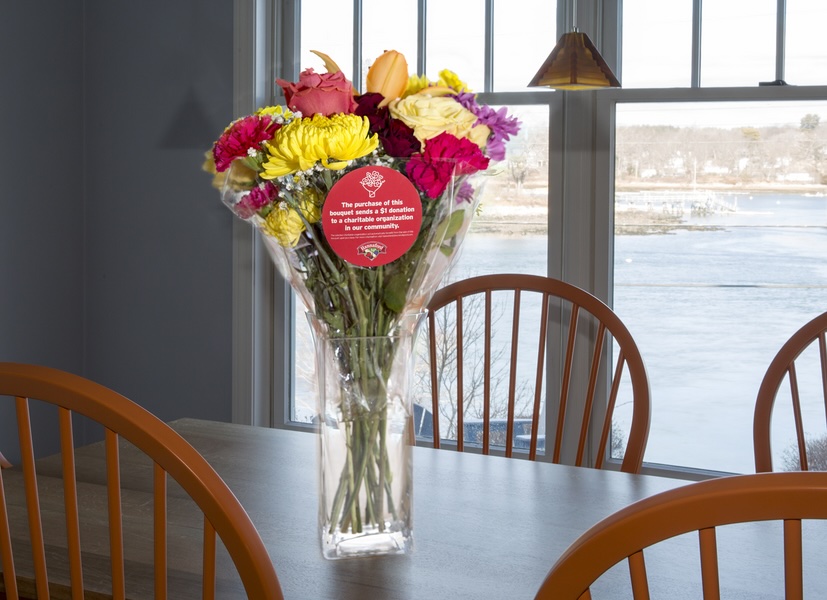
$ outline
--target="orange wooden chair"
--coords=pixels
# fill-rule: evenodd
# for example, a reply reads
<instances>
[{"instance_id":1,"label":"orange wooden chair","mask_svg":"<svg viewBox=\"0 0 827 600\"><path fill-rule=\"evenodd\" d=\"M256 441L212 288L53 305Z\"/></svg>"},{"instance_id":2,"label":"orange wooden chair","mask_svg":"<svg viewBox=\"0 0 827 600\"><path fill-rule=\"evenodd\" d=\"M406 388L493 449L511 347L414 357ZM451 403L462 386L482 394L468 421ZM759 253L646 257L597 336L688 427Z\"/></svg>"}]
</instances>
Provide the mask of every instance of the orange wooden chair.
<instances>
[{"instance_id":1,"label":"orange wooden chair","mask_svg":"<svg viewBox=\"0 0 827 600\"><path fill-rule=\"evenodd\" d=\"M803 593L802 519L827 519L827 473L786 472L729 476L690 484L646 498L614 513L591 528L572 543L551 569L536 596L537 600L590 600L592 596L590 589L605 571L627 559L632 596L636 600L649 598L651 578L647 573L644 551L672 537L697 531L700 560L700 583L704 600L721 598L719 577L718 528L731 524L773 520L783 522L784 584L787 600L802 599ZM679 581L674 596L687 597L687 581ZM761 566L749 564L759 578Z\"/></svg>"},{"instance_id":2,"label":"orange wooden chair","mask_svg":"<svg viewBox=\"0 0 827 600\"><path fill-rule=\"evenodd\" d=\"M804 351L817 341L821 374L822 398L827 418L827 311L811 320L794 333L780 349L771 362L764 376L758 392L755 409L753 428L755 463L757 472L768 472L773 470L771 439L771 421L777 395L785 379L789 382L800 467L803 472L811 469L808 460L796 361Z\"/></svg>"},{"instance_id":3,"label":"orange wooden chair","mask_svg":"<svg viewBox=\"0 0 827 600\"><path fill-rule=\"evenodd\" d=\"M32 413L38 403L55 404L59 424L66 531L60 533L65 539L67 556L62 559L70 574L72 598L84 598L84 572L81 540L90 524L79 521L78 490L73 433L73 415L82 415L103 425L105 434L106 497L101 504L108 507L109 561L111 565L111 598L126 598L124 546L124 522L130 515L123 509L119 459L119 438L126 440L149 457L148 465L152 465L154 530L146 534L153 536L154 586L155 598L167 598L167 543L167 476L179 484L203 513L203 549L202 598L215 598L217 534L232 559L249 598L260 600L275 600L283 597L276 573L261 538L246 512L222 479L197 451L166 424L132 401L100 385L81 377L46 367L0 362L0 401L13 401L16 411L20 456L29 534L23 545L31 545L35 592L38 598L48 598L50 583L47 570L47 554L55 550L43 537L59 533L43 528L34 449ZM5 597L17 600L18 596L17 572L15 568L8 496L11 491L12 469L0 470L0 553Z\"/></svg>"},{"instance_id":4,"label":"orange wooden chair","mask_svg":"<svg viewBox=\"0 0 827 600\"><path fill-rule=\"evenodd\" d=\"M437 291L428 305L432 432L428 431L436 448L440 447L440 403L447 401L456 418L456 450L465 450L464 434L470 426L465 414L469 399L465 398L464 363L469 336L481 337L484 348L482 387L482 419L472 424L480 430L481 452L488 454L493 444L492 439L492 352L496 351L492 331L494 296L508 295L511 308L511 335L505 346L510 352L508 365L507 416L498 420L505 456L512 457L516 439L526 443L529 459L536 459L539 444L553 462L560 462L565 430L577 431L577 450L573 461L576 466L586 466L589 451L594 452L591 466L602 468L612 433L612 419L625 369L628 370L633 408L629 435L620 470L639 473L648 436L650 417L650 389L643 360L635 342L625 325L607 305L585 290L552 278L520 274L498 274L470 278L453 283ZM531 355L533 386L528 414L516 415L517 376L519 337L524 306L531 298L539 313L537 320L526 324L537 334L537 344ZM542 406L549 323L559 323L566 343L552 358L560 360L560 376L548 397L556 397L556 431L553 437L539 435L539 423ZM569 410L574 401L574 380L579 373L583 381L582 396L578 396L579 411ZM612 350L612 339L620 349L609 372L601 368ZM593 419L600 424L600 438L596 444L591 442L590 426ZM471 306L477 315L473 333L465 326ZM600 402L602 385L607 390L608 404ZM446 375L446 361L454 361L455 367ZM451 316L446 320L446 308Z\"/></svg>"}]
</instances>

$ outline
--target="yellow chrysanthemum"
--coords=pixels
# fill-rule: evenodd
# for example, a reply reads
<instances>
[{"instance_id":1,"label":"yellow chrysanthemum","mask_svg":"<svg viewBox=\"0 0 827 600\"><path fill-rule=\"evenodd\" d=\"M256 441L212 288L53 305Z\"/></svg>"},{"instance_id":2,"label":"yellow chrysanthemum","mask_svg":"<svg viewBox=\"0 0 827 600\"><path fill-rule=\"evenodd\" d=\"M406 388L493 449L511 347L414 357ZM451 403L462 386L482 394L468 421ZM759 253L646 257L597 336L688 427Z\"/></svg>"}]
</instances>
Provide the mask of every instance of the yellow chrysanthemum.
<instances>
[{"instance_id":1,"label":"yellow chrysanthemum","mask_svg":"<svg viewBox=\"0 0 827 600\"><path fill-rule=\"evenodd\" d=\"M458 92L471 92L466 83L459 79L459 77L452 71L447 69L440 71L438 85L449 87Z\"/></svg>"},{"instance_id":2,"label":"yellow chrysanthemum","mask_svg":"<svg viewBox=\"0 0 827 600\"><path fill-rule=\"evenodd\" d=\"M350 114L336 114L329 117L317 114L310 118L304 118L290 122L277 131L272 141L264 144L267 157L262 166L264 171L259 175L265 179L272 179L311 168L318 162L327 168L338 170L347 166L348 161L365 156L378 147L378 135L370 135L368 118Z\"/></svg>"}]
</instances>

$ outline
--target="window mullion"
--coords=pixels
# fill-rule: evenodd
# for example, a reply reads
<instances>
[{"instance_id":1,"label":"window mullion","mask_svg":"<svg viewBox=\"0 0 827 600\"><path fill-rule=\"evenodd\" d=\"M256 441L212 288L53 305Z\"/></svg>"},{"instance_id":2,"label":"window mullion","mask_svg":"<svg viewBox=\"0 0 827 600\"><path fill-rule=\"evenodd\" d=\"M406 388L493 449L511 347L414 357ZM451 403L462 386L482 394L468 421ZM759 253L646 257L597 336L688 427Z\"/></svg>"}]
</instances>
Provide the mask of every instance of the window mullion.
<instances>
[{"instance_id":1,"label":"window mullion","mask_svg":"<svg viewBox=\"0 0 827 600\"><path fill-rule=\"evenodd\" d=\"M363 11L362 0L353 0L353 59L351 80L358 89L361 89L361 82L363 81L362 64L362 51L363 33L362 29L363 21L362 15Z\"/></svg>"},{"instance_id":2,"label":"window mullion","mask_svg":"<svg viewBox=\"0 0 827 600\"><path fill-rule=\"evenodd\" d=\"M786 0L777 0L776 40L776 60L775 79L777 83L785 81L785 63L786 31Z\"/></svg>"},{"instance_id":3,"label":"window mullion","mask_svg":"<svg viewBox=\"0 0 827 600\"><path fill-rule=\"evenodd\" d=\"M427 0L418 0L417 33L417 51L416 74L425 73L426 66L427 52Z\"/></svg>"},{"instance_id":4,"label":"window mullion","mask_svg":"<svg viewBox=\"0 0 827 600\"><path fill-rule=\"evenodd\" d=\"M693 0L692 33L691 76L690 87L695 88L700 88L701 67L702 27L702 0Z\"/></svg>"},{"instance_id":5,"label":"window mullion","mask_svg":"<svg viewBox=\"0 0 827 600\"><path fill-rule=\"evenodd\" d=\"M494 0L485 0L485 36L484 79L484 90L492 93L494 84L494 65Z\"/></svg>"}]
</instances>

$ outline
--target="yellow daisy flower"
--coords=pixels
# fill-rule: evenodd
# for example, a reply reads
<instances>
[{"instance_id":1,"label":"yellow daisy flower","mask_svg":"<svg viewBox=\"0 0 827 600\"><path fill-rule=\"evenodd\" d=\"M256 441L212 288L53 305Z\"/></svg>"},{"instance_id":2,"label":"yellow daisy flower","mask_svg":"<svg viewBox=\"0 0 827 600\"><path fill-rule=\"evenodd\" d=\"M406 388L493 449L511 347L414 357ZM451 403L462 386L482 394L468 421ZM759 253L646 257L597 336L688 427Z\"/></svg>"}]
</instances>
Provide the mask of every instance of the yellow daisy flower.
<instances>
[{"instance_id":1,"label":"yellow daisy flower","mask_svg":"<svg viewBox=\"0 0 827 600\"><path fill-rule=\"evenodd\" d=\"M274 237L280 245L292 247L296 246L305 227L303 222L298 212L289 206L286 201L281 201L270 211L262 224L262 229L265 234Z\"/></svg>"},{"instance_id":2,"label":"yellow daisy flower","mask_svg":"<svg viewBox=\"0 0 827 600\"><path fill-rule=\"evenodd\" d=\"M314 188L308 188L303 191L299 201L300 211L308 223L313 224L317 222L321 219L321 209L324 199L322 195Z\"/></svg>"},{"instance_id":3,"label":"yellow daisy flower","mask_svg":"<svg viewBox=\"0 0 827 600\"><path fill-rule=\"evenodd\" d=\"M418 93L430 85L429 81L425 75L410 75L408 82L407 87L402 96L403 98L410 95Z\"/></svg>"},{"instance_id":4,"label":"yellow daisy flower","mask_svg":"<svg viewBox=\"0 0 827 600\"><path fill-rule=\"evenodd\" d=\"M452 71L447 69L440 71L438 85L449 87L458 92L471 92L466 83L459 79L459 77Z\"/></svg>"},{"instance_id":5,"label":"yellow daisy flower","mask_svg":"<svg viewBox=\"0 0 827 600\"><path fill-rule=\"evenodd\" d=\"M265 116L265 115L273 117L275 121L279 121L278 117L281 117L285 120L290 119L294 114L281 105L277 105L275 106L269 106L258 109L255 114L259 116Z\"/></svg>"},{"instance_id":6,"label":"yellow daisy flower","mask_svg":"<svg viewBox=\"0 0 827 600\"><path fill-rule=\"evenodd\" d=\"M309 188L302 191L298 201L300 213L283 200L277 203L267 215L261 227L265 234L275 238L281 246L295 247L305 229L305 221L310 224L318 222L321 217L321 206L323 199L319 193L314 188Z\"/></svg>"}]
</instances>

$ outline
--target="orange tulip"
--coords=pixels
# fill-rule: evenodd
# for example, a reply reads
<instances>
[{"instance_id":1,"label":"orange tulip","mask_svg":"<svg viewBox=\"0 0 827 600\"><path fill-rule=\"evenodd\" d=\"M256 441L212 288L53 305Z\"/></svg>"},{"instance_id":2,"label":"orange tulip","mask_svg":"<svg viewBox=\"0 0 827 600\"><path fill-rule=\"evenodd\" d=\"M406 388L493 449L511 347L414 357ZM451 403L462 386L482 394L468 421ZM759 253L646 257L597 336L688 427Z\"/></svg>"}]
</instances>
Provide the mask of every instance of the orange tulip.
<instances>
[{"instance_id":1,"label":"orange tulip","mask_svg":"<svg viewBox=\"0 0 827 600\"><path fill-rule=\"evenodd\" d=\"M385 97L379 105L384 106L393 100L402 96L406 89L408 80L408 67L405 57L400 53L394 50L388 50L376 59L367 72L366 81L367 93L380 93Z\"/></svg>"}]
</instances>

